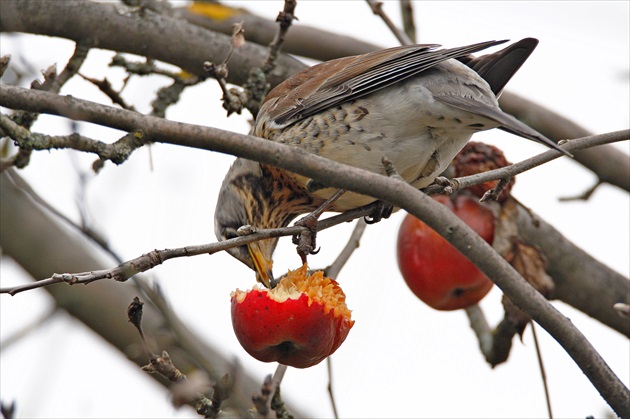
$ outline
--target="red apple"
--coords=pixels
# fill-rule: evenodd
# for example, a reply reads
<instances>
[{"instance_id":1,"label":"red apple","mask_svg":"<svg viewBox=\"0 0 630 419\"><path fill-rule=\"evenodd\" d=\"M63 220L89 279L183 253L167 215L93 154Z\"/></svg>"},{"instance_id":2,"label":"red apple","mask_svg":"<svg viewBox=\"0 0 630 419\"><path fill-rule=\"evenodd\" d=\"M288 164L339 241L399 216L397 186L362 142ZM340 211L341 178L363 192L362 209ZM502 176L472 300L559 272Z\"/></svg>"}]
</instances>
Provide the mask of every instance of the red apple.
<instances>
[{"instance_id":1,"label":"red apple","mask_svg":"<svg viewBox=\"0 0 630 419\"><path fill-rule=\"evenodd\" d=\"M308 277L306 264L295 271L291 271L271 290L257 287L247 292L237 290L232 293L231 307L233 328L238 339L244 349L253 357L263 362L277 362L298 368L306 368L317 364L336 351L346 338L354 322L345 303L345 295L335 280L324 277L321 270Z\"/></svg>"},{"instance_id":2,"label":"red apple","mask_svg":"<svg viewBox=\"0 0 630 419\"><path fill-rule=\"evenodd\" d=\"M439 310L454 310L466 307L478 302L489 292L493 284L477 267L446 240L424 223L411 215L407 215L400 226L397 244L398 265L404 279L412 292L428 305ZM483 206L473 197L462 195L456 196L453 200L443 194L432 197L448 207L487 242L491 244L494 234L494 216L491 210Z\"/></svg>"}]
</instances>

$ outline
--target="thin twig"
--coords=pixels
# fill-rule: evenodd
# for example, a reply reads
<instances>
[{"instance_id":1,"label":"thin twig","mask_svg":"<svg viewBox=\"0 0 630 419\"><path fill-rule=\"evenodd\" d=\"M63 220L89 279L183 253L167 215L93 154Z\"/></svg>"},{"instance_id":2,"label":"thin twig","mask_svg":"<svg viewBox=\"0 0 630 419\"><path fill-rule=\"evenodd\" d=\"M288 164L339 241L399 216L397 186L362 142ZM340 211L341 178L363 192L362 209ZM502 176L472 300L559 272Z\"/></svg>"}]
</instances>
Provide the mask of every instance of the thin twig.
<instances>
[{"instance_id":1,"label":"thin twig","mask_svg":"<svg viewBox=\"0 0 630 419\"><path fill-rule=\"evenodd\" d=\"M397 27L391 20L388 15L384 12L382 7L383 3L379 1L373 0L366 0L372 11L376 15L380 17L390 30L400 43L402 45L410 45L413 43L406 34Z\"/></svg>"},{"instance_id":2,"label":"thin twig","mask_svg":"<svg viewBox=\"0 0 630 419\"><path fill-rule=\"evenodd\" d=\"M400 0L400 4L401 14L403 25L403 29L405 33L408 37L412 43L417 43L416 27L414 18L413 7L413 2L410 0Z\"/></svg>"},{"instance_id":3,"label":"thin twig","mask_svg":"<svg viewBox=\"0 0 630 419\"><path fill-rule=\"evenodd\" d=\"M325 276L337 279L341 270L355 250L360 246L360 240L367 225L367 224L363 218L360 218L357 222L353 231L348 241L333 263L325 269Z\"/></svg>"},{"instance_id":4,"label":"thin twig","mask_svg":"<svg viewBox=\"0 0 630 419\"><path fill-rule=\"evenodd\" d=\"M0 132L4 135L9 137L17 144L20 149L29 151L34 150L69 149L96 154L100 158L100 163L93 167L96 169L101 166L104 161L112 161L114 164L119 165L126 161L135 150L143 146L146 142L142 137L142 133L138 131L132 132L125 135L114 143L110 144L75 133L68 135L52 136L39 133L34 133L12 121L11 118L5 115L0 115ZM2 165L2 171L7 169L10 165Z\"/></svg>"},{"instance_id":5,"label":"thin twig","mask_svg":"<svg viewBox=\"0 0 630 419\"><path fill-rule=\"evenodd\" d=\"M332 357L329 356L326 361L327 361L328 382L327 389L329 397L333 411L334 418L337 419L339 418L339 416L337 408L333 389L332 368Z\"/></svg>"},{"instance_id":6,"label":"thin twig","mask_svg":"<svg viewBox=\"0 0 630 419\"><path fill-rule=\"evenodd\" d=\"M534 342L539 367L544 390L549 419L553 419L553 416L547 378L544 365L541 354L539 342L537 336L536 327L534 323L535 322L531 322L531 329Z\"/></svg>"},{"instance_id":7,"label":"thin twig","mask_svg":"<svg viewBox=\"0 0 630 419\"><path fill-rule=\"evenodd\" d=\"M31 88L43 91L48 91L52 93L59 93L64 84L78 72L85 60L90 49L90 41L76 43L73 54L64 68L58 75L55 66L52 66L42 72L45 79L43 84L36 80L31 84ZM17 153L13 157L0 161L0 172L11 166L19 168L24 168L30 161L30 155L33 150L24 149L20 147ZM12 113L10 117L11 121L28 131L39 115L37 112L19 110Z\"/></svg>"},{"instance_id":8,"label":"thin twig","mask_svg":"<svg viewBox=\"0 0 630 419\"><path fill-rule=\"evenodd\" d=\"M149 364L143 366L141 370L151 373L159 373L174 384L171 388L173 399L173 404L178 407L194 401L198 413L202 414L207 418L215 418L220 412L222 403L228 396L229 391L227 385L228 377L224 376L222 380L215 384L215 393L211 401L203 394L210 388L210 384L204 373L194 370L190 379L177 368L166 351L162 351L161 355L157 355L151 351L142 328L143 303L138 297L134 297L133 301L128 307L127 312L128 320L137 330L141 338L142 345L149 359Z\"/></svg>"},{"instance_id":9,"label":"thin twig","mask_svg":"<svg viewBox=\"0 0 630 419\"><path fill-rule=\"evenodd\" d=\"M223 108L227 110L228 117L233 113L241 114L244 105L248 100L248 96L247 92L235 88L229 89L227 86L227 78L229 74L228 64L233 54L234 50L244 45L245 41L243 24L241 22L233 24L233 31L230 44L230 48L225 58L222 63L218 64L208 61L204 62L203 67L206 73L211 77L216 79L223 93Z\"/></svg>"},{"instance_id":10,"label":"thin twig","mask_svg":"<svg viewBox=\"0 0 630 419\"><path fill-rule=\"evenodd\" d=\"M107 78L100 80L92 78L80 73L77 74L81 77L94 85L114 103L125 109L134 110L136 109L131 105L128 105L121 96L121 92L115 90Z\"/></svg>"},{"instance_id":11,"label":"thin twig","mask_svg":"<svg viewBox=\"0 0 630 419\"><path fill-rule=\"evenodd\" d=\"M219 242L171 249L155 250L120 264L113 268L94 271L77 273L54 274L49 278L22 285L0 289L0 294L6 293L12 295L25 291L65 282L70 285L79 284L85 284L104 279L112 279L123 283L134 275L148 270L170 259L182 257L187 257L205 254L211 254L257 241L271 238L296 235L305 231L306 227L292 226L283 228L269 229L257 229L255 233ZM346 213L319 221L317 225L318 232L325 229L350 220ZM362 216L357 214L354 218Z\"/></svg>"},{"instance_id":12,"label":"thin twig","mask_svg":"<svg viewBox=\"0 0 630 419\"><path fill-rule=\"evenodd\" d=\"M477 337L482 354L488 359L490 354L493 350L493 334L491 329L482 310L478 304L473 305L465 308L465 311L472 329Z\"/></svg>"},{"instance_id":13,"label":"thin twig","mask_svg":"<svg viewBox=\"0 0 630 419\"><path fill-rule=\"evenodd\" d=\"M452 179L453 185L453 191L467 188L471 186L495 180L512 177L563 156L559 151L553 150L549 150L515 164L473 175ZM568 141L562 147L572 153L579 151L614 142L627 141L630 137L630 130L623 130L604 134L590 136ZM428 194L440 193L442 187L438 185L432 185L424 189L424 192Z\"/></svg>"},{"instance_id":14,"label":"thin twig","mask_svg":"<svg viewBox=\"0 0 630 419\"><path fill-rule=\"evenodd\" d=\"M275 68L277 59L284 44L286 36L293 20L297 18L294 15L297 4L297 0L285 0L283 9L277 16L276 20L279 24L278 30L275 35L275 36L270 45L269 53L262 67L263 72L267 75Z\"/></svg>"},{"instance_id":15,"label":"thin twig","mask_svg":"<svg viewBox=\"0 0 630 419\"><path fill-rule=\"evenodd\" d=\"M598 188L600 186L605 182L598 180L594 185L590 187L582 193L576 196L572 196L560 197L559 201L563 202L578 201L585 201L589 199L592 195Z\"/></svg>"},{"instance_id":16,"label":"thin twig","mask_svg":"<svg viewBox=\"0 0 630 419\"><path fill-rule=\"evenodd\" d=\"M276 392L279 391L280 386L286 372L288 368L285 364L278 364L276 370L273 375L270 388L271 392L269 397L267 401L267 408L271 409L271 404Z\"/></svg>"}]
</instances>

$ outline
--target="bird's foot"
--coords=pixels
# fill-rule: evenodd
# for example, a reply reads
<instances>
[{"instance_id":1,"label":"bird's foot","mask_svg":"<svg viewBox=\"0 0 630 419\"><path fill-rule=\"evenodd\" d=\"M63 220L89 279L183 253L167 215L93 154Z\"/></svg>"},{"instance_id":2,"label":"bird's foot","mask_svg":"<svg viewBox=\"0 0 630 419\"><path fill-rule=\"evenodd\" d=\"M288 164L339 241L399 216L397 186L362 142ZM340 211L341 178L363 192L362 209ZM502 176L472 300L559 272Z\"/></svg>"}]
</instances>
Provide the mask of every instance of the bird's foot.
<instances>
[{"instance_id":1,"label":"bird's foot","mask_svg":"<svg viewBox=\"0 0 630 419\"><path fill-rule=\"evenodd\" d=\"M384 219L389 218L393 211L393 204L383 201L377 201L375 207L373 211L370 215L364 217L365 222L368 224L374 224Z\"/></svg>"},{"instance_id":2,"label":"bird's foot","mask_svg":"<svg viewBox=\"0 0 630 419\"><path fill-rule=\"evenodd\" d=\"M442 176L439 176L434 179L433 185L434 184L442 188L442 193L449 195L451 194L459 188L459 184L456 180L447 178Z\"/></svg>"},{"instance_id":3,"label":"bird's foot","mask_svg":"<svg viewBox=\"0 0 630 419\"><path fill-rule=\"evenodd\" d=\"M293 236L293 243L297 245L297 251L301 258L303 264L306 263L307 255L319 253L319 249L315 250L316 248L317 222L320 216L332 206L336 200L344 194L346 190L339 189L318 208L314 211L296 222L295 225L305 227L305 229L298 235Z\"/></svg>"},{"instance_id":4,"label":"bird's foot","mask_svg":"<svg viewBox=\"0 0 630 419\"><path fill-rule=\"evenodd\" d=\"M312 213L295 222L295 226L306 227L301 233L293 236L293 243L297 245L297 251L303 263L305 265L307 256L311 254L318 254L319 249L316 250L316 243L317 227L318 215Z\"/></svg>"}]
</instances>

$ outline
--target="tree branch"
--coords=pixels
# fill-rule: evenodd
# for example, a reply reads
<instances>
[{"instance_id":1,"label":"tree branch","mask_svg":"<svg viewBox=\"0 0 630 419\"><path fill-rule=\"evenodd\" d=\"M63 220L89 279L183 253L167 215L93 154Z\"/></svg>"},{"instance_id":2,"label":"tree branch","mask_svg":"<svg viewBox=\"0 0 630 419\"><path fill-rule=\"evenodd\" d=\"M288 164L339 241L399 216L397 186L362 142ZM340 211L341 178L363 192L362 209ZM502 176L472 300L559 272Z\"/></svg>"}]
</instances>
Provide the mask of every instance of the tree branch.
<instances>
[{"instance_id":1,"label":"tree branch","mask_svg":"<svg viewBox=\"0 0 630 419\"><path fill-rule=\"evenodd\" d=\"M91 47L130 53L152 58L175 65L193 74L204 76L203 65L205 61L220 62L228 53L230 46L230 37L210 31L177 18L151 13L137 13L132 10L119 5L81 0L67 0L60 2L44 2L36 0L2 0L0 4L0 31L24 32L59 37L79 41L92 40ZM247 43L231 58L231 70L227 79L229 83L242 84L247 80L250 68L257 67L263 63L267 55L267 48L251 43ZM280 55L276 62L276 68L269 76L269 82L276 85L288 76L304 68L303 64L287 55Z\"/></svg>"},{"instance_id":2,"label":"tree branch","mask_svg":"<svg viewBox=\"0 0 630 419\"><path fill-rule=\"evenodd\" d=\"M228 82L243 86L247 82L250 68L261 66L267 55L267 46L276 33L276 25L244 11L231 9L225 22L211 21L212 13L201 13L198 5L191 6L190 10L176 12L173 16L183 16L196 24L172 17L145 13L141 15L130 10L122 14L117 6L81 0L69 0L61 2L42 2L38 0L1 0L0 5L0 31L11 31L53 36L84 42L90 39L92 47L143 55L176 65L191 73L203 76L203 62L208 61L219 61L228 53L230 42L229 36L209 31L197 25L207 26L230 35L234 21L244 20L249 40L232 59ZM381 47L316 29L297 26L287 41L286 50L303 56L327 59L369 52ZM523 120L552 140L584 137L590 133L560 115L519 96L505 92L499 100L503 109ZM585 151L576 156L576 160L595 173L602 182L607 182L630 192L630 158L611 146ZM278 58L277 65L268 79L271 88L306 66L282 53Z\"/></svg>"},{"instance_id":3,"label":"tree branch","mask_svg":"<svg viewBox=\"0 0 630 419\"><path fill-rule=\"evenodd\" d=\"M205 28L209 30L227 35L231 34L233 23L242 22L246 32L248 41L263 46L269 45L277 32L277 24L271 20L259 16L241 8L232 7L228 4L194 2L189 6L175 9L175 14L191 23ZM291 36L286 39L283 50L289 53L324 61L346 56L366 53L379 49L378 46L347 36L323 30L300 24L291 28Z\"/></svg>"},{"instance_id":4,"label":"tree branch","mask_svg":"<svg viewBox=\"0 0 630 419\"><path fill-rule=\"evenodd\" d=\"M0 244L4 255L11 257L34 278L43 278L52 272L70 269L78 271L99 268L112 263L92 242L66 225L32 200L12 179L16 172L7 171L0 175ZM137 350L138 335L122 313L129 303L139 292L131 285L103 281L86 287L47 287L46 291L54 298L56 305L75 317L116 348L131 361L140 367L146 364L146 353ZM193 371L200 365L210 364L212 370L221 372L234 371L235 367L232 360L223 356L195 334L180 321L179 331L196 349L196 354L203 354L204 359L199 359L180 344L180 339L175 339L165 326L170 321L150 303L144 305L143 330L155 340L155 345L169 352L180 369L186 373ZM258 389L258 382L245 371L239 371L239 382L226 405L244 414L251 406L251 394ZM170 383L156 375L155 379L167 388ZM42 236L51 238L42 241ZM212 378L219 379L220 375Z\"/></svg>"},{"instance_id":5,"label":"tree branch","mask_svg":"<svg viewBox=\"0 0 630 419\"><path fill-rule=\"evenodd\" d=\"M511 114L554 141L579 138L592 135L592 133L558 113L517 95L506 91L499 100L502 109L506 112ZM601 182L606 182L630 193L630 161L629 156L614 147L599 147L574 154L574 160L593 171Z\"/></svg>"},{"instance_id":6,"label":"tree branch","mask_svg":"<svg viewBox=\"0 0 630 419\"><path fill-rule=\"evenodd\" d=\"M128 131L139 129L151 140L232 154L245 158L255 160L297 173L336 188L350 190L389 202L406 210L423 221L450 242L484 272L517 306L528 314L555 338L578 365L604 398L619 415L623 415L630 410L630 393L580 331L535 290L502 258L482 239L448 210L405 182L331 161L300 149L253 137L211 128L163 120L68 97L62 98L46 92L36 92L0 84L0 104L11 108L36 107L38 112L58 114L86 121L93 122ZM616 135L627 139L628 131L620 131ZM40 101L32 101L34 92ZM570 142L567 149L571 151Z\"/></svg>"}]
</instances>

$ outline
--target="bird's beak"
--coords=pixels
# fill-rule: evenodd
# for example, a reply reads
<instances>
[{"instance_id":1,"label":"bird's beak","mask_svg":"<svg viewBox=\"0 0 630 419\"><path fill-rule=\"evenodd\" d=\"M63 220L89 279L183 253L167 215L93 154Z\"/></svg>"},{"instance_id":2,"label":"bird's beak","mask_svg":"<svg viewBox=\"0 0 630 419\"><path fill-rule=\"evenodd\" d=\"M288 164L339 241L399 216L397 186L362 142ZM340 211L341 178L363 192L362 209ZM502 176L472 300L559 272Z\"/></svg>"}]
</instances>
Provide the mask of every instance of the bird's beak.
<instances>
[{"instance_id":1,"label":"bird's beak","mask_svg":"<svg viewBox=\"0 0 630 419\"><path fill-rule=\"evenodd\" d=\"M270 288L270 286L273 281L273 276L272 269L273 261L266 258L260 244L262 242L254 242L247 245L251 257L253 261L256 272L257 280L265 285L265 287Z\"/></svg>"}]
</instances>

